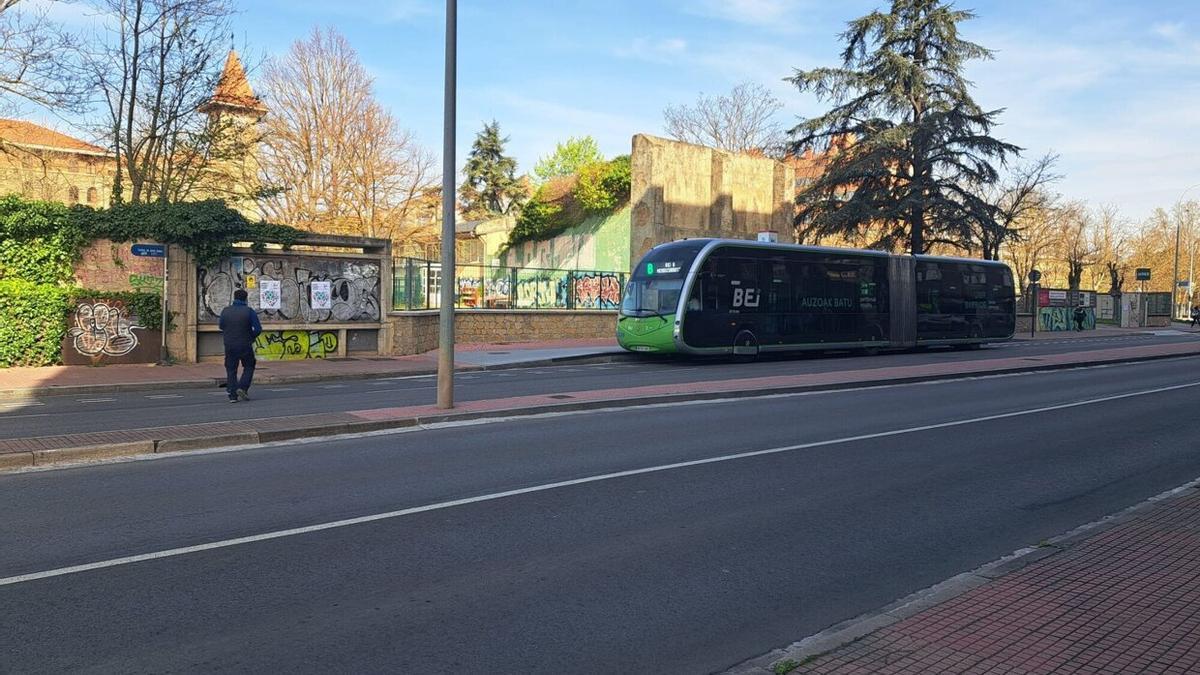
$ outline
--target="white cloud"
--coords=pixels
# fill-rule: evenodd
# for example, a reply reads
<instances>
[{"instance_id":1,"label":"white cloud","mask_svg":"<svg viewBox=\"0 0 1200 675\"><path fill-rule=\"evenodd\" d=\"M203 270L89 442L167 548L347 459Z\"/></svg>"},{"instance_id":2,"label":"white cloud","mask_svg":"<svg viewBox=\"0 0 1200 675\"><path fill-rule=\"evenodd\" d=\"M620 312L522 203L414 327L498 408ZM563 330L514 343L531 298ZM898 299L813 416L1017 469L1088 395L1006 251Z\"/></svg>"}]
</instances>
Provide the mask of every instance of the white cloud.
<instances>
[{"instance_id":1,"label":"white cloud","mask_svg":"<svg viewBox=\"0 0 1200 675\"><path fill-rule=\"evenodd\" d=\"M791 27L796 19L796 14L806 3L802 0L701 0L689 2L685 5L685 10L691 13L727 21L757 26L782 28Z\"/></svg>"},{"instance_id":2,"label":"white cloud","mask_svg":"<svg viewBox=\"0 0 1200 675\"><path fill-rule=\"evenodd\" d=\"M645 38L636 38L628 46L616 48L614 52L618 57L658 63L676 63L687 53L688 43L683 38L667 38L656 40L652 40Z\"/></svg>"},{"instance_id":3,"label":"white cloud","mask_svg":"<svg viewBox=\"0 0 1200 675\"><path fill-rule=\"evenodd\" d=\"M1168 25L1155 27L1155 33L1172 39L1148 44L1108 31L1053 41L1022 33L982 36L977 41L998 50L994 61L973 65L970 74L976 81L975 99L985 107L1006 107L997 136L1026 148L1025 159L1053 150L1061 155L1060 170L1065 176L1058 188L1068 197L1118 205L1128 217L1143 218L1155 207L1171 204L1185 185L1195 182L1200 145L1200 119L1191 112L1200 108L1200 49Z\"/></svg>"}]
</instances>

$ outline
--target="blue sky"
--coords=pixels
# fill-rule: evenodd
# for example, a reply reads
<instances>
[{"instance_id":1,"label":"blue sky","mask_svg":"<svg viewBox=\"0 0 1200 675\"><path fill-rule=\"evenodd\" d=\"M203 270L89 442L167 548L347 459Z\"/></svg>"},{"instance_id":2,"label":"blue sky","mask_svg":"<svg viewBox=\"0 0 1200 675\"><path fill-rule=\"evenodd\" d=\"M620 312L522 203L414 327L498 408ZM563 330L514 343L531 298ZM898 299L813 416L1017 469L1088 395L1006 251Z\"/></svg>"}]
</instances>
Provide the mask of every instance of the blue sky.
<instances>
[{"instance_id":1,"label":"blue sky","mask_svg":"<svg viewBox=\"0 0 1200 675\"><path fill-rule=\"evenodd\" d=\"M783 122L822 110L820 102L781 81L795 69L835 64L845 22L885 3L859 0L459 0L459 166L475 132L489 119L499 120L523 172L567 136L591 134L609 156L627 152L634 132L662 134L662 108L694 100L699 92L719 93L746 79L769 86L784 103ZM1026 149L1028 160L1052 150L1061 154L1059 190L1068 197L1118 205L1128 218L1143 219L1154 206L1173 204L1185 188L1200 182L1200 3L1193 0L976 0L956 3L980 15L961 27L966 37L997 51L995 60L970 66L977 102L988 108L1007 108L997 135ZM375 79L378 98L430 149L441 149L443 2L434 0L240 0L236 40L258 58L278 54L317 25L332 26L346 35ZM1200 186L1187 195L1200 198Z\"/></svg>"}]
</instances>

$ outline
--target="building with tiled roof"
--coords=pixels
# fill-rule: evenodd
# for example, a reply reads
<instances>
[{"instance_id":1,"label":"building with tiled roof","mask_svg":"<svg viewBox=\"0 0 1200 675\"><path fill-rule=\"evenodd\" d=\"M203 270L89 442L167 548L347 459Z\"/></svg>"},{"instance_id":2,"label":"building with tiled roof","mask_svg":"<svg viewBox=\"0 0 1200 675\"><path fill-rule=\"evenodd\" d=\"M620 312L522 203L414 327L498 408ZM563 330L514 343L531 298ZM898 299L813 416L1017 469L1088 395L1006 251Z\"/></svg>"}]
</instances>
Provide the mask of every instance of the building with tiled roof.
<instances>
[{"instance_id":1,"label":"building with tiled roof","mask_svg":"<svg viewBox=\"0 0 1200 675\"><path fill-rule=\"evenodd\" d=\"M98 207L110 204L115 168L115 154L102 147L26 120L0 119L0 194L17 193L29 198L73 204L80 203ZM261 217L253 198L258 184L257 123L267 112L267 108L251 89L243 66L236 52L231 49L212 96L196 111L207 116L216 133L224 135L227 145L219 155L226 157L209 168L194 198L216 197L224 199L251 217Z\"/></svg>"},{"instance_id":2,"label":"building with tiled roof","mask_svg":"<svg viewBox=\"0 0 1200 675\"><path fill-rule=\"evenodd\" d=\"M31 198L75 204L80 203L98 206L108 203L114 170L112 153L96 145L26 120L0 119L0 193L18 193Z\"/></svg>"}]
</instances>

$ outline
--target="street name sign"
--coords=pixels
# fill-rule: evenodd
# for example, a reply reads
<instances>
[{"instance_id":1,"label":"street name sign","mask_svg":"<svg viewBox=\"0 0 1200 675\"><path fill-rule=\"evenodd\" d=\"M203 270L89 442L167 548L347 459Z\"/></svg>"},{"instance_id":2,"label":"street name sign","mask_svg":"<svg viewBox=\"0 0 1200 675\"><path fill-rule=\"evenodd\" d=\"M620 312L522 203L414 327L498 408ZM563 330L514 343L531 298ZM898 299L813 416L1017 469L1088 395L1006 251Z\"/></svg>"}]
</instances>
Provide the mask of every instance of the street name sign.
<instances>
[{"instance_id":1,"label":"street name sign","mask_svg":"<svg viewBox=\"0 0 1200 675\"><path fill-rule=\"evenodd\" d=\"M161 244L134 244L131 248L132 255L140 257L166 257L166 246Z\"/></svg>"}]
</instances>

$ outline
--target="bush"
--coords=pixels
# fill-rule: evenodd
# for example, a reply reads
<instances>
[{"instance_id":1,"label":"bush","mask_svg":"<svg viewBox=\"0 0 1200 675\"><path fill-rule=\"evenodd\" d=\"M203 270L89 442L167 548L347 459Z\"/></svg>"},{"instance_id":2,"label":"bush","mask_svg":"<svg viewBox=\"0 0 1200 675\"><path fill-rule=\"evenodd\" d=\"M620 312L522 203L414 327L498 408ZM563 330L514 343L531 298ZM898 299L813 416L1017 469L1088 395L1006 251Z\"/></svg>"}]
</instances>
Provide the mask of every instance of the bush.
<instances>
[{"instance_id":1,"label":"bush","mask_svg":"<svg viewBox=\"0 0 1200 675\"><path fill-rule=\"evenodd\" d=\"M509 245L527 240L542 238L563 226L559 217L562 211L562 206L545 201L541 189L523 206L521 212L509 237Z\"/></svg>"},{"instance_id":2,"label":"bush","mask_svg":"<svg viewBox=\"0 0 1200 675\"><path fill-rule=\"evenodd\" d=\"M2 279L0 283L0 367L53 365L60 362L62 338L66 330L66 319L70 306L68 290L54 285L33 283L14 279Z\"/></svg>"},{"instance_id":3,"label":"bush","mask_svg":"<svg viewBox=\"0 0 1200 675\"><path fill-rule=\"evenodd\" d=\"M74 262L88 243L102 238L122 243L142 239L181 246L203 264L211 264L230 254L232 244L241 241L250 242L254 250L262 252L267 242L282 244L286 248L294 243L302 233L288 226L262 222L252 222L220 200L178 203L127 204L99 210L82 204L69 207L57 203L28 200L16 195L0 198L0 241L6 244L0 252L0 278L15 277L48 282L51 272L29 276L29 268L38 269L37 263L19 268L20 256L30 254L48 262L60 277L64 260ZM60 282L69 282L71 276L68 272Z\"/></svg>"},{"instance_id":4,"label":"bush","mask_svg":"<svg viewBox=\"0 0 1200 675\"><path fill-rule=\"evenodd\" d=\"M631 189L631 165L629 156L621 156L609 162L599 162L584 166L578 173L578 181L575 187L574 196L578 204L586 211L591 213L609 211L629 200Z\"/></svg>"}]
</instances>

